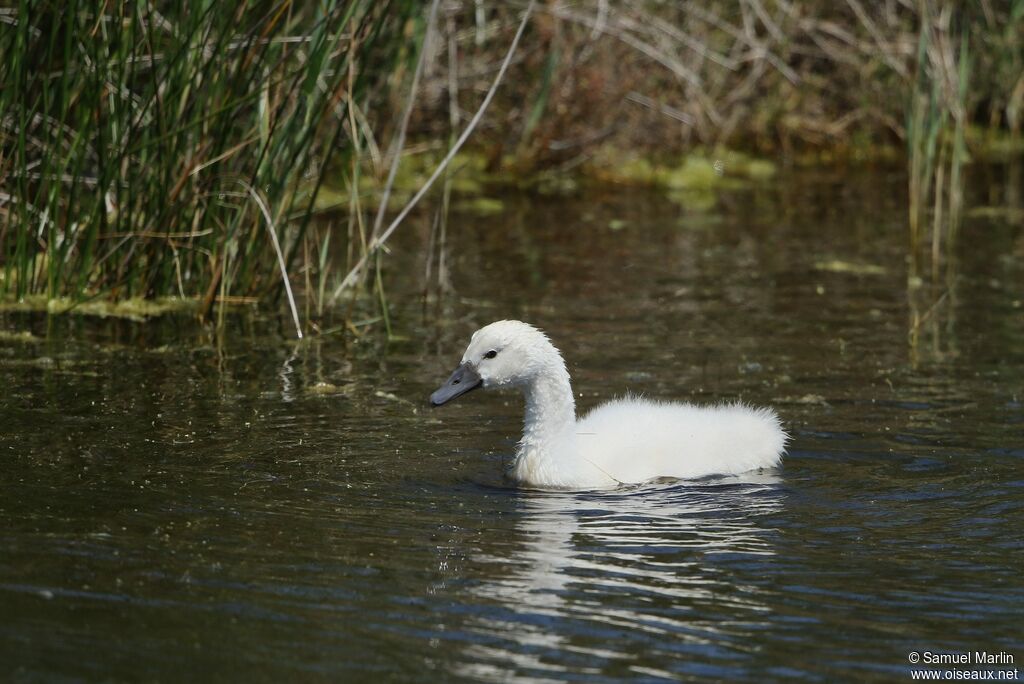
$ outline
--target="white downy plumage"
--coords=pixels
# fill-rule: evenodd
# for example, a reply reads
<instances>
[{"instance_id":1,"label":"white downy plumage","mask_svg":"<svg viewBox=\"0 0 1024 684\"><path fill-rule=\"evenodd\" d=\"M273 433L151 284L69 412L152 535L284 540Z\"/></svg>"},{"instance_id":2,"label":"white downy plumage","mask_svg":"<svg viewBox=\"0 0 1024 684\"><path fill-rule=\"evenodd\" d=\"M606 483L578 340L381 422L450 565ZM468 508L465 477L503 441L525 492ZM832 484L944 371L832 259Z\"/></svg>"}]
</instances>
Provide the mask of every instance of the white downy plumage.
<instances>
[{"instance_id":1,"label":"white downy plumage","mask_svg":"<svg viewBox=\"0 0 1024 684\"><path fill-rule=\"evenodd\" d=\"M658 402L629 396L601 405L577 421L569 375L561 355L543 332L521 321L497 321L475 332L457 370L430 398L435 407L476 388L520 388L526 399L524 433L508 475L521 485L545 488L587 489L637 483L663 477L687 479L716 475L732 475L780 464L787 437L774 410L735 404L712 406Z\"/></svg>"}]
</instances>

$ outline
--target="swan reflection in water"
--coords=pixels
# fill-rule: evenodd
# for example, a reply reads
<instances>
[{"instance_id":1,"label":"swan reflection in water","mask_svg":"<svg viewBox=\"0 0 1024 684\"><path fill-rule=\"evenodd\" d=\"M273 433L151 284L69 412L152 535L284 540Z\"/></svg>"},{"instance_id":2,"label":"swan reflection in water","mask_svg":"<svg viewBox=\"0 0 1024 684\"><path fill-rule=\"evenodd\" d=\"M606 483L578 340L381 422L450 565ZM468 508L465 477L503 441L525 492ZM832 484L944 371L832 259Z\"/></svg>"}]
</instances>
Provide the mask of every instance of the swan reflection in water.
<instances>
[{"instance_id":1,"label":"swan reflection in water","mask_svg":"<svg viewBox=\"0 0 1024 684\"><path fill-rule=\"evenodd\" d=\"M673 665L692 656L731 659L748 647L748 635L766 627L769 609L764 599L764 567L773 561L776 532L769 519L783 508L784 493L776 475L752 473L712 481L647 485L636 489L594 493L522 492L523 506L515 543L475 555L475 562L501 564L474 592L479 600L497 608L478 615L470 628L477 637L466 648L456 668L458 675L487 679L534 678L570 670L576 673L627 672L647 676L678 677Z\"/></svg>"}]
</instances>

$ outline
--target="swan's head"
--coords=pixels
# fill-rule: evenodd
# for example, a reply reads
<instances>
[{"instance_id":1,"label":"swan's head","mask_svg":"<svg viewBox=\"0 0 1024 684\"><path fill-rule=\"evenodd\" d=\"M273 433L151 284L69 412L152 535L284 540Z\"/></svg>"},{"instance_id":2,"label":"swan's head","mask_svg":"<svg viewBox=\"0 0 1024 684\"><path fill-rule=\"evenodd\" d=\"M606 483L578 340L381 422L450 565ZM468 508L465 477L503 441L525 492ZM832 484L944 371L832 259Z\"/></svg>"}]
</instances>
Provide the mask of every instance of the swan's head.
<instances>
[{"instance_id":1,"label":"swan's head","mask_svg":"<svg viewBox=\"0 0 1024 684\"><path fill-rule=\"evenodd\" d=\"M439 406L476 388L517 387L529 385L541 374L547 372L564 372L564 364L560 354L544 333L530 325L519 321L505 320L489 324L474 333L458 367L441 387L430 396L432 405Z\"/></svg>"}]
</instances>

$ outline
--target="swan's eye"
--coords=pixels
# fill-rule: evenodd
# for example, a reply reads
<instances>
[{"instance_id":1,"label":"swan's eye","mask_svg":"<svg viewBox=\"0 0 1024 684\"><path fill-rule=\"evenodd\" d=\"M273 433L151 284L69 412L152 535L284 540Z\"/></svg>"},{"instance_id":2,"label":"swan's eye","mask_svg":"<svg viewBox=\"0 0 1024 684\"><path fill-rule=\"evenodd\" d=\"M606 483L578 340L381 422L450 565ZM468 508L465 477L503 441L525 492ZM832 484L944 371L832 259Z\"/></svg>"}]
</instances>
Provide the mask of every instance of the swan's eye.
<instances>
[{"instance_id":1,"label":"swan's eye","mask_svg":"<svg viewBox=\"0 0 1024 684\"><path fill-rule=\"evenodd\" d=\"M496 357L498 352L495 350L489 350L484 356L484 358L488 359L492 359Z\"/></svg>"}]
</instances>

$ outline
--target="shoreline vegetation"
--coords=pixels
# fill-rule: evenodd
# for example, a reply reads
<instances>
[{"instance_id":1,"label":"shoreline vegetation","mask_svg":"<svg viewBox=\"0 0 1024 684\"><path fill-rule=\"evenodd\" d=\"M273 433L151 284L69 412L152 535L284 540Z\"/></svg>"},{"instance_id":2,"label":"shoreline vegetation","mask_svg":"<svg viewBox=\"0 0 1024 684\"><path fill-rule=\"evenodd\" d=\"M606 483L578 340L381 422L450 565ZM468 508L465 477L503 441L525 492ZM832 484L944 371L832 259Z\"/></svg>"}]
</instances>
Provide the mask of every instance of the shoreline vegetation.
<instances>
[{"instance_id":1,"label":"shoreline vegetation","mask_svg":"<svg viewBox=\"0 0 1024 684\"><path fill-rule=\"evenodd\" d=\"M706 9L696 3L623 2L342 0L318 2L257 1L234 4L50 2L26 0L0 11L0 310L35 310L144 318L175 310L218 322L231 304L287 305L299 338L327 317L375 311L389 335L385 244L409 213L429 208L436 216L430 242L439 262L428 277L442 278L448 212L501 213L498 189L557 195L592 186L642 185L660 189L688 207L711 206L718 190L770 179L781 165L882 164L906 169L908 283L952 281L953 250L964 206L963 179L971 160L1024 155L1024 1L963 3L947 0L820 1L736 0Z\"/></svg>"}]
</instances>

